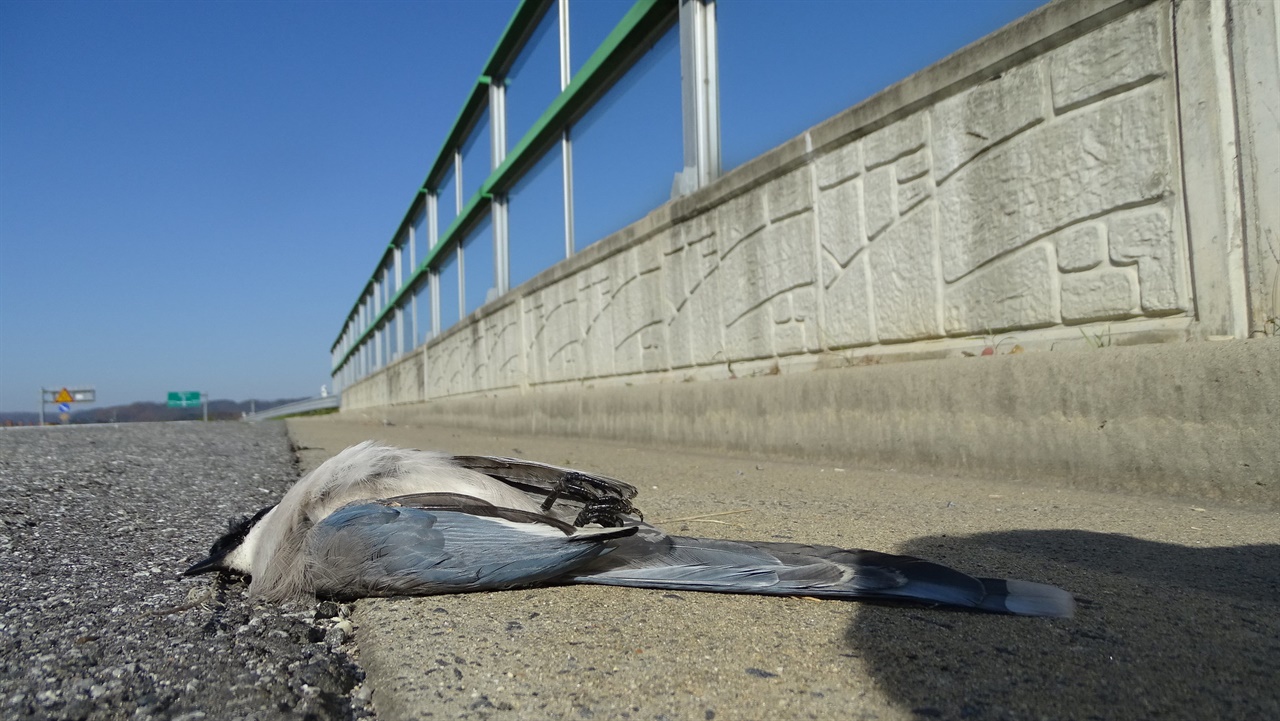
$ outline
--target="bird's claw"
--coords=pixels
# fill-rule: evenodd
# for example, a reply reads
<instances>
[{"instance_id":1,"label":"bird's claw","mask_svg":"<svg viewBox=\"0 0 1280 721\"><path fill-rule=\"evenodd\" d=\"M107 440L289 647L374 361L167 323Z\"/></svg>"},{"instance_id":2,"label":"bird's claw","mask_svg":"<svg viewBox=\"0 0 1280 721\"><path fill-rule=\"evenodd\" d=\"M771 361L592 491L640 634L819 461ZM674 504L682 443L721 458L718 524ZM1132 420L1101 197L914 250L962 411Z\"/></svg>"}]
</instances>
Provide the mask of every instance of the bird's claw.
<instances>
[{"instance_id":1,"label":"bird's claw","mask_svg":"<svg viewBox=\"0 0 1280 721\"><path fill-rule=\"evenodd\" d=\"M573 525L581 527L590 523L598 523L605 527L622 525L626 520L625 515L642 516L629 500L620 497L607 486L601 486L593 477L574 471L568 471L558 481L556 487L547 497L541 505L542 512L548 512L562 495L580 501L584 504Z\"/></svg>"}]
</instances>

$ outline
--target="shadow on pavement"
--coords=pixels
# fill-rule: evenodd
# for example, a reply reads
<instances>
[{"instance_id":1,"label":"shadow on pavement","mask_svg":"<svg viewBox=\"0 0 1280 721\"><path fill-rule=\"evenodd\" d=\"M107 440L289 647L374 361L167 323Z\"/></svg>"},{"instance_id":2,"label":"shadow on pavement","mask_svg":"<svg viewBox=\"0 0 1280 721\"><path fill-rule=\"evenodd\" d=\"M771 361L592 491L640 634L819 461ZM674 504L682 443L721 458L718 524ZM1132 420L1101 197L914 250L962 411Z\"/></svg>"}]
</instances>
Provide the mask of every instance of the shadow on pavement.
<instances>
[{"instance_id":1,"label":"shadow on pavement","mask_svg":"<svg viewBox=\"0 0 1280 721\"><path fill-rule=\"evenodd\" d=\"M863 606L846 634L852 656L861 657L889 697L920 718L972 719L1133 719L1280 718L1280 556L1280 544L1227 547L1189 547L1086 531L1012 531L964 537L931 536L912 540L899 551L948 564L975 575L1004 576L1055 583L1075 593L1081 605L1073 619L1022 618L931 610Z\"/></svg>"}]
</instances>

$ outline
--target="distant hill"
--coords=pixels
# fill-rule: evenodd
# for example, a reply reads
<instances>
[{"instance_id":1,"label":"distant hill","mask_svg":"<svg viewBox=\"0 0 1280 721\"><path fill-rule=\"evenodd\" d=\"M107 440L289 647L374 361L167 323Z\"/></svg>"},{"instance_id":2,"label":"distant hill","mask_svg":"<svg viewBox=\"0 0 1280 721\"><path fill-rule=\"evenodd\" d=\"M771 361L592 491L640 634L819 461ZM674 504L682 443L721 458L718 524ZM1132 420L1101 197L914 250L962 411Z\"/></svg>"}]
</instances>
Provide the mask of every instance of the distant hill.
<instances>
[{"instance_id":1,"label":"distant hill","mask_svg":"<svg viewBox=\"0 0 1280 721\"><path fill-rule=\"evenodd\" d=\"M199 420L203 418L202 407L186 408L169 408L165 403L147 402L137 402L131 404L73 411L70 422L74 424L86 424L120 422L155 422L189 420ZM222 400L209 400L209 420L236 420L253 408L260 411L304 399L302 398L242 401ZM0 412L0 425L35 425L40 418L35 412ZM59 415L54 407L48 407L45 413L46 423L57 423Z\"/></svg>"}]
</instances>

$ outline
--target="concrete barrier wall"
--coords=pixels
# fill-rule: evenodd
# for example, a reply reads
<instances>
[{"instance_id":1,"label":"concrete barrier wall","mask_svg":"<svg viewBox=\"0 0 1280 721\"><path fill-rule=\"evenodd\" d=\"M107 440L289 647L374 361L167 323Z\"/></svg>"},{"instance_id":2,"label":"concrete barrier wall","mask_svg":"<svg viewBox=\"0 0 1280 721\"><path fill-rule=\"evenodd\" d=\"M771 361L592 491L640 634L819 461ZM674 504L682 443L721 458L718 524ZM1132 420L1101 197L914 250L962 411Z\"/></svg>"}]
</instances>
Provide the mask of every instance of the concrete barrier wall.
<instances>
[{"instance_id":1,"label":"concrete barrier wall","mask_svg":"<svg viewBox=\"0 0 1280 721\"><path fill-rule=\"evenodd\" d=\"M1186 497L1195 503L1214 502L1280 508L1280 337L1244 341L1160 344L968 358L953 358L695 383L648 384L517 395L482 395L342 412L345 417L405 425L468 427L503 433L521 433L736 451L755 456L783 456L849 468L892 468L944 475L973 474L1001 480ZM423 444L447 444L447 438L424 435Z\"/></svg>"},{"instance_id":2,"label":"concrete barrier wall","mask_svg":"<svg viewBox=\"0 0 1280 721\"><path fill-rule=\"evenodd\" d=\"M1274 327L1276 291L1270 288L1280 253L1260 242L1246 247L1246 230L1275 242L1275 212L1257 190L1275 182L1273 143L1251 142L1239 162L1257 176L1247 187L1237 164L1238 106L1256 109L1270 98L1264 80L1275 77L1275 7L1265 2L1058 1L727 174L716 184L659 209L488 305L404 359L343 390L343 410L492 394L766 375L812 368L1173 340L1239 338ZM1230 52L1248 60L1250 88L1239 85ZM1245 28L1251 40L1234 42L1233 28Z\"/></svg>"},{"instance_id":3,"label":"concrete barrier wall","mask_svg":"<svg viewBox=\"0 0 1280 721\"><path fill-rule=\"evenodd\" d=\"M347 409L377 407L400 403L422 401L425 397L423 363L426 355L420 350L406 355L376 373L356 384L342 391L342 407Z\"/></svg>"}]
</instances>

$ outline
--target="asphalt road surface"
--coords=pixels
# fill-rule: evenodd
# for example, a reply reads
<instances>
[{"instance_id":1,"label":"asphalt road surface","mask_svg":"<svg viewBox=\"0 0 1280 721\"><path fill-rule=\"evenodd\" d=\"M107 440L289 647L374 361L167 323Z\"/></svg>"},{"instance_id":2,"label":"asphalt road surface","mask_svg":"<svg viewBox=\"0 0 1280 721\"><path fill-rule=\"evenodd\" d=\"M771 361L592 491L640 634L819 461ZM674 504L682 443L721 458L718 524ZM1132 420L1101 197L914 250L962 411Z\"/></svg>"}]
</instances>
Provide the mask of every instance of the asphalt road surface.
<instances>
[{"instance_id":1,"label":"asphalt road surface","mask_svg":"<svg viewBox=\"0 0 1280 721\"><path fill-rule=\"evenodd\" d=\"M369 715L359 697L361 672L350 659L344 608L334 604L287 607L254 606L246 602L243 585L178 577L184 566L200 558L231 517L273 502L298 476L283 424L191 423L3 429L0 437L0 719L346 719Z\"/></svg>"},{"instance_id":2,"label":"asphalt road surface","mask_svg":"<svg viewBox=\"0 0 1280 721\"><path fill-rule=\"evenodd\" d=\"M0 719L125 719L511 719L1269 719L1280 718L1280 523L1275 513L1182 500L1046 488L1034 484L825 467L762 458L551 438L504 436L446 428L359 425L331 417L288 421L294 447L281 424L189 423L2 430L0 449ZM181 580L179 571L202 556L229 519L275 501L298 475L349 444L369 438L458 452L515 455L603 472L637 483L646 518L677 532L715 537L805 541L920 555L975 573L1055 583L1077 594L1082 605L1074 619L1036 619L857 603L596 587L564 587L446 596L273 606L248 603L244 585L210 576Z\"/></svg>"}]
</instances>

